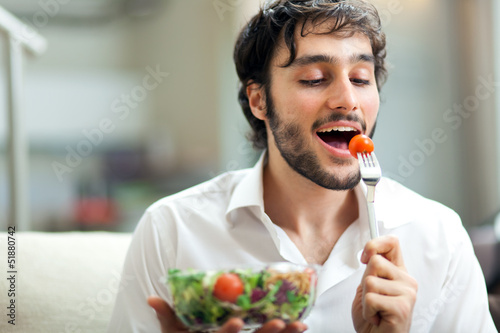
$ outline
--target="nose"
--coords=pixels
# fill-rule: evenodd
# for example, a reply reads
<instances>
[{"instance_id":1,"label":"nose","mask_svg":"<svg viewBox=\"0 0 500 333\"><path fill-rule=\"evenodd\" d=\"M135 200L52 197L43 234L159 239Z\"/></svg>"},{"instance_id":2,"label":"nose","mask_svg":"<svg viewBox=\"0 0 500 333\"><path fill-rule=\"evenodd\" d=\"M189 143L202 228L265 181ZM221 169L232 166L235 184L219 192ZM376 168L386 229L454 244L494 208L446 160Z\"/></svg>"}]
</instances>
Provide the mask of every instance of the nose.
<instances>
[{"instance_id":1,"label":"nose","mask_svg":"<svg viewBox=\"0 0 500 333\"><path fill-rule=\"evenodd\" d=\"M337 80L331 87L329 90L329 96L327 102L328 107L333 110L337 110L345 112L349 112L357 110L359 107L359 103L356 88L353 84L349 79L350 78L346 78L341 80Z\"/></svg>"}]
</instances>

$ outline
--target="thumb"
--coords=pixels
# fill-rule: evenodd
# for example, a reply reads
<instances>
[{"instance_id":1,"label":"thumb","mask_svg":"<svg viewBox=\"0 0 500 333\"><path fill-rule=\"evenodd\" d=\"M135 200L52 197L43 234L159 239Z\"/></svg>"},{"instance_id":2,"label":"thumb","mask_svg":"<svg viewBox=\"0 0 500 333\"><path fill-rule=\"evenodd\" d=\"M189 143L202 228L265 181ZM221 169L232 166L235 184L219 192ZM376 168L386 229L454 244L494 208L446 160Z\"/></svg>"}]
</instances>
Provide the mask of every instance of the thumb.
<instances>
[{"instance_id":1,"label":"thumb","mask_svg":"<svg viewBox=\"0 0 500 333\"><path fill-rule=\"evenodd\" d=\"M157 316L159 321L162 328L162 333L172 332L173 328L176 331L182 331L186 329L184 325L178 320L173 311L170 307L164 300L157 296L150 296L147 300L149 306L155 310Z\"/></svg>"}]
</instances>

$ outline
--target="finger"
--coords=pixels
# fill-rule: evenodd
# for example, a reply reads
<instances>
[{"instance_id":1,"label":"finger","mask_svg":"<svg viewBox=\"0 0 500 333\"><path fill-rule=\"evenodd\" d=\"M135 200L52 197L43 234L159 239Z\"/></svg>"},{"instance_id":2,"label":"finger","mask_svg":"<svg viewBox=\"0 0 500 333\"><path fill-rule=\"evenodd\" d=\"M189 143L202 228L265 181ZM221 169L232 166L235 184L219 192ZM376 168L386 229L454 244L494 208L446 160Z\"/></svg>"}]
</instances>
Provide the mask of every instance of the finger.
<instances>
[{"instance_id":1,"label":"finger","mask_svg":"<svg viewBox=\"0 0 500 333\"><path fill-rule=\"evenodd\" d=\"M365 320L370 323L376 326L380 324L381 317L380 313L381 309L381 305L388 305L386 304L382 304L381 298L388 298L388 296L385 296L374 293L368 293L363 296L363 300L362 315Z\"/></svg>"},{"instance_id":2,"label":"finger","mask_svg":"<svg viewBox=\"0 0 500 333\"><path fill-rule=\"evenodd\" d=\"M275 319L268 322L258 330L254 333L301 333L307 330L307 326L303 323L297 321L287 325L283 320Z\"/></svg>"},{"instance_id":3,"label":"finger","mask_svg":"<svg viewBox=\"0 0 500 333\"><path fill-rule=\"evenodd\" d=\"M162 328L162 333L172 332L174 330L180 331L182 330L186 330L185 326L178 320L173 311L170 307L164 300L159 297L155 296L150 296L147 300L148 304L154 309L159 320Z\"/></svg>"},{"instance_id":4,"label":"finger","mask_svg":"<svg viewBox=\"0 0 500 333\"><path fill-rule=\"evenodd\" d=\"M282 333L301 333L307 330L308 326L301 322L295 322L288 325L287 325L285 329L280 332Z\"/></svg>"},{"instance_id":5,"label":"finger","mask_svg":"<svg viewBox=\"0 0 500 333\"><path fill-rule=\"evenodd\" d=\"M399 241L397 237L392 235L386 235L370 240L365 246L363 253L361 257L361 261L365 264L369 261L371 257L378 254L381 255L397 266L404 268L404 263L402 253L400 247Z\"/></svg>"},{"instance_id":6,"label":"finger","mask_svg":"<svg viewBox=\"0 0 500 333\"><path fill-rule=\"evenodd\" d=\"M382 295L391 296L400 296L410 292L410 287L401 281L394 281L381 278L373 276L367 276L362 283L362 293L363 297L368 293L374 293Z\"/></svg>"},{"instance_id":7,"label":"finger","mask_svg":"<svg viewBox=\"0 0 500 333\"><path fill-rule=\"evenodd\" d=\"M362 314L364 319L378 326L383 322L390 322L393 324L397 323L408 322L408 318L412 315L413 303L408 298L401 296L393 297L395 296L387 296L374 293L367 293L363 299L363 310Z\"/></svg>"},{"instance_id":8,"label":"finger","mask_svg":"<svg viewBox=\"0 0 500 333\"><path fill-rule=\"evenodd\" d=\"M396 266L385 258L379 255L372 257L367 264L361 283L365 289L367 284L371 287L379 289L369 290L384 294L392 295L411 294L415 293L418 289L418 282L405 270Z\"/></svg>"},{"instance_id":9,"label":"finger","mask_svg":"<svg viewBox=\"0 0 500 333\"><path fill-rule=\"evenodd\" d=\"M286 324L281 320L277 319L275 319L268 322L255 332L256 333L276 333L280 332L286 328Z\"/></svg>"},{"instance_id":10,"label":"finger","mask_svg":"<svg viewBox=\"0 0 500 333\"><path fill-rule=\"evenodd\" d=\"M356 292L355 297L352 304L352 309L351 309L353 314L356 313L362 313L362 309L363 303L362 305L363 299L363 287L361 283L360 285L358 285Z\"/></svg>"},{"instance_id":11,"label":"finger","mask_svg":"<svg viewBox=\"0 0 500 333\"><path fill-rule=\"evenodd\" d=\"M224 324L218 332L219 333L235 333L239 332L243 329L244 323L241 319L237 318L231 318Z\"/></svg>"},{"instance_id":12,"label":"finger","mask_svg":"<svg viewBox=\"0 0 500 333\"><path fill-rule=\"evenodd\" d=\"M363 280L369 276L373 276L393 280L398 278L402 272L401 268L396 266L383 256L379 255L375 255L370 258L368 262L363 276Z\"/></svg>"}]
</instances>

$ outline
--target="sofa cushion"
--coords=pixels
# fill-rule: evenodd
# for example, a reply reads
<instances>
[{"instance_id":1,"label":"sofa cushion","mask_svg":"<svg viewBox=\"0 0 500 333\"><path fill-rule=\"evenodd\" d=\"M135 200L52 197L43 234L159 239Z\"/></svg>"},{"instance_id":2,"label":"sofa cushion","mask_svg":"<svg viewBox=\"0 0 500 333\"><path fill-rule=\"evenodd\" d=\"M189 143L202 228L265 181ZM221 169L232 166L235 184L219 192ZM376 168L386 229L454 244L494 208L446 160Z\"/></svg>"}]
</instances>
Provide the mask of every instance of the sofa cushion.
<instances>
[{"instance_id":1,"label":"sofa cushion","mask_svg":"<svg viewBox=\"0 0 500 333\"><path fill-rule=\"evenodd\" d=\"M3 319L0 323L0 332L64 332L87 333L105 332L111 313L119 286L122 266L132 235L106 232L73 232L55 233L33 232L20 232L15 234L16 242L16 280L15 295L16 315L15 326L8 323L9 317L2 315ZM0 260L7 261L7 233L0 235ZM4 300L11 283L3 277L0 284L0 294Z\"/></svg>"}]
</instances>

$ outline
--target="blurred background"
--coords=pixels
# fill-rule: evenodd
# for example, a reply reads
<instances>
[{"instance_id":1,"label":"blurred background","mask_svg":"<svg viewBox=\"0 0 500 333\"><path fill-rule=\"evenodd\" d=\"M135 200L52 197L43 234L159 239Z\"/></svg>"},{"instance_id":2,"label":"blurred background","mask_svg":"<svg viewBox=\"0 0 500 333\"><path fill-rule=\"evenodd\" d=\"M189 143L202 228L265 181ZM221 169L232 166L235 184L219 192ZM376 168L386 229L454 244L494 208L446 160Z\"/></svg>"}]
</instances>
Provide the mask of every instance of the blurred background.
<instances>
[{"instance_id":1,"label":"blurred background","mask_svg":"<svg viewBox=\"0 0 500 333\"><path fill-rule=\"evenodd\" d=\"M146 208L156 200L227 171L252 166L258 155L245 140L247 126L237 101L237 80L232 59L233 44L240 27L259 7L259 0L0 0L1 5L48 40L47 52L38 57L25 56L23 122L29 143L29 229L43 231L90 230L132 231ZM499 146L500 60L500 6L496 0L372 0L379 10L388 40L389 78L381 93L382 101L375 142L384 173L423 195L441 202L457 211L468 229L493 222L500 207L500 151ZM0 68L0 213L0 224L7 230L9 207L7 164L7 114L5 68ZM5 57L6 44L2 40L2 64Z\"/></svg>"}]
</instances>

